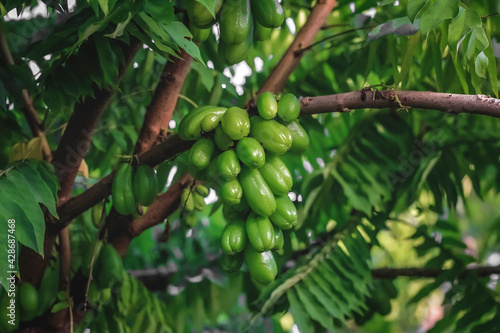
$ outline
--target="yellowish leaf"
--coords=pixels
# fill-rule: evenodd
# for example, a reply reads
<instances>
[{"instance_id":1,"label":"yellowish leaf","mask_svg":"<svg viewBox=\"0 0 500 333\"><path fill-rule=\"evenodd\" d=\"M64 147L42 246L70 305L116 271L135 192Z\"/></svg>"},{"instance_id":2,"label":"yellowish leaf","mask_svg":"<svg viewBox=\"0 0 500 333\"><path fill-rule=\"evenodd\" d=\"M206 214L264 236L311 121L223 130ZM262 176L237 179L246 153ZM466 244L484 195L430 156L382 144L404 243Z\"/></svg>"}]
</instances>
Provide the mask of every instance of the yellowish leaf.
<instances>
[{"instance_id":1,"label":"yellowish leaf","mask_svg":"<svg viewBox=\"0 0 500 333\"><path fill-rule=\"evenodd\" d=\"M82 174L84 177L88 179L89 177L89 173L88 166L83 158L82 161L79 167L78 172Z\"/></svg>"},{"instance_id":2,"label":"yellowish leaf","mask_svg":"<svg viewBox=\"0 0 500 333\"><path fill-rule=\"evenodd\" d=\"M9 163L19 160L23 160L26 154L27 146L27 144L23 142L18 142L13 146L9 153Z\"/></svg>"}]
</instances>

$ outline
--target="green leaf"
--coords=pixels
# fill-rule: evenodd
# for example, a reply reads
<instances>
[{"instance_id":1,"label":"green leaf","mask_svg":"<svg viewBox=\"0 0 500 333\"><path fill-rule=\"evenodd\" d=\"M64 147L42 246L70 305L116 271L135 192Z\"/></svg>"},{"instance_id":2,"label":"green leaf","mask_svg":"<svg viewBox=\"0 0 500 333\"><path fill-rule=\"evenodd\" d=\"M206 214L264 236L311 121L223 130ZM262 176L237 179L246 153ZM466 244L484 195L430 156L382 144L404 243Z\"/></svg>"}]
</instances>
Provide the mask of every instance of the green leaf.
<instances>
[{"instance_id":1,"label":"green leaf","mask_svg":"<svg viewBox=\"0 0 500 333\"><path fill-rule=\"evenodd\" d=\"M475 63L475 71L477 75L478 76L484 79L486 79L486 73L488 68L489 62L488 58L485 54L483 50L482 52L480 52L476 58Z\"/></svg>"},{"instance_id":2,"label":"green leaf","mask_svg":"<svg viewBox=\"0 0 500 333\"><path fill-rule=\"evenodd\" d=\"M198 47L194 42L189 39L192 35L184 24L180 22L174 21L169 24L161 24L165 30L170 36L175 43L184 50L195 59L204 64L203 60L201 57L200 51Z\"/></svg>"},{"instance_id":3,"label":"green leaf","mask_svg":"<svg viewBox=\"0 0 500 333\"><path fill-rule=\"evenodd\" d=\"M69 307L68 302L66 301L61 301L63 302L59 302L54 305L51 310L51 313L55 313L61 310Z\"/></svg>"},{"instance_id":4,"label":"green leaf","mask_svg":"<svg viewBox=\"0 0 500 333\"><path fill-rule=\"evenodd\" d=\"M53 216L58 217L55 198L57 197L57 191L53 193L48 185L44 180L42 175L38 172L37 163L35 162L27 162L24 167L20 169L24 178L25 178L31 189L33 194L38 202L41 203L47 207L49 211Z\"/></svg>"},{"instance_id":5,"label":"green leaf","mask_svg":"<svg viewBox=\"0 0 500 333\"><path fill-rule=\"evenodd\" d=\"M466 52L465 56L468 61L470 61L478 54L486 49L490 45L489 40L483 28L479 27L472 30L472 32Z\"/></svg>"},{"instance_id":6,"label":"green leaf","mask_svg":"<svg viewBox=\"0 0 500 333\"><path fill-rule=\"evenodd\" d=\"M31 236L29 244L23 244L31 248L35 251L41 254L43 253L43 247L45 232L45 221L43 213L36 199L33 195L29 186L20 172L16 170L12 170L7 173L7 177L3 177L0 181L0 190L15 203L14 207L22 208L23 214L19 215L14 214L13 216L19 223L16 227L16 229L26 229ZM25 215L27 219L23 220L21 215ZM5 198L2 202L6 202L10 199Z\"/></svg>"},{"instance_id":7,"label":"green leaf","mask_svg":"<svg viewBox=\"0 0 500 333\"><path fill-rule=\"evenodd\" d=\"M452 20L448 28L448 44L451 48L456 49L458 48L458 42L473 29L482 26L481 16L473 9L467 9L460 6L458 15Z\"/></svg>"},{"instance_id":8,"label":"green leaf","mask_svg":"<svg viewBox=\"0 0 500 333\"><path fill-rule=\"evenodd\" d=\"M192 69L199 73L199 76L201 81L203 85L209 92L212 91L215 81L214 71L203 64L199 62L193 62L191 66Z\"/></svg>"},{"instance_id":9,"label":"green leaf","mask_svg":"<svg viewBox=\"0 0 500 333\"><path fill-rule=\"evenodd\" d=\"M215 5L217 1L218 0L195 0L205 6L215 19Z\"/></svg>"},{"instance_id":10,"label":"green leaf","mask_svg":"<svg viewBox=\"0 0 500 333\"><path fill-rule=\"evenodd\" d=\"M407 76L414 65L414 58L417 47L420 43L420 33L418 32L409 38L407 49L405 53L399 74L396 79L395 84L397 87L401 81L402 83ZM408 84L411 80L407 80Z\"/></svg>"},{"instance_id":11,"label":"green leaf","mask_svg":"<svg viewBox=\"0 0 500 333\"><path fill-rule=\"evenodd\" d=\"M331 171L331 173L340 184L346 196L354 208L365 213L369 216L371 216L372 206L369 201L367 197L363 194L356 191L354 187L350 184L340 175L338 171L333 168Z\"/></svg>"},{"instance_id":12,"label":"green leaf","mask_svg":"<svg viewBox=\"0 0 500 333\"><path fill-rule=\"evenodd\" d=\"M160 0L148 0L144 5L144 11L150 15L155 21L163 23L168 24L172 22L174 18L174 11L172 3L170 1Z\"/></svg>"},{"instance_id":13,"label":"green leaf","mask_svg":"<svg viewBox=\"0 0 500 333\"><path fill-rule=\"evenodd\" d=\"M499 81L497 75L497 69L496 58L494 54L492 44L490 43L486 49L485 48L484 53L487 57L489 61L488 62L487 72L488 72L492 89L492 92L498 99L499 95Z\"/></svg>"},{"instance_id":14,"label":"green leaf","mask_svg":"<svg viewBox=\"0 0 500 333\"><path fill-rule=\"evenodd\" d=\"M333 325L333 321L331 317L325 309L307 289L299 284L295 286L295 290L300 300L304 305L307 311L311 318L317 321L324 327L332 332L336 329Z\"/></svg>"},{"instance_id":15,"label":"green leaf","mask_svg":"<svg viewBox=\"0 0 500 333\"><path fill-rule=\"evenodd\" d=\"M294 319L294 321L298 328L300 332L314 332L314 326L310 318L307 314L306 308L305 308L300 300L296 296L294 291L290 289L286 294L288 299L290 303L290 309Z\"/></svg>"},{"instance_id":16,"label":"green leaf","mask_svg":"<svg viewBox=\"0 0 500 333\"><path fill-rule=\"evenodd\" d=\"M407 10L408 16L411 21L415 21L414 20L420 11L426 4L429 1L427 0L409 0L408 2L408 6Z\"/></svg>"},{"instance_id":17,"label":"green leaf","mask_svg":"<svg viewBox=\"0 0 500 333\"><path fill-rule=\"evenodd\" d=\"M423 35L427 34L432 28L437 26L446 19L450 19L456 16L458 12L459 8L459 0L437 0L423 12L420 22L420 29Z\"/></svg>"}]
</instances>

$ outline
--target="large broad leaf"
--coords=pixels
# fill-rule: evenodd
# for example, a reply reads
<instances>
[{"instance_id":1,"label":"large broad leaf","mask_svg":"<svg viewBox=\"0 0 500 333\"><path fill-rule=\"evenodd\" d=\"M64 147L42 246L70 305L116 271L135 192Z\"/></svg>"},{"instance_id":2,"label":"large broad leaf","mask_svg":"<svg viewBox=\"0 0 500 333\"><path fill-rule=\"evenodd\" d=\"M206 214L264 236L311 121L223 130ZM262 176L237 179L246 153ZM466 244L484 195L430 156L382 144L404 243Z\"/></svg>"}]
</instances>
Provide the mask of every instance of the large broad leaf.
<instances>
[{"instance_id":1,"label":"large broad leaf","mask_svg":"<svg viewBox=\"0 0 500 333\"><path fill-rule=\"evenodd\" d=\"M459 8L459 0L439 0L436 1L424 11L421 17L420 24L420 29L422 34L426 34L433 28L437 26L442 22L447 19L453 18L457 15Z\"/></svg>"},{"instance_id":2,"label":"large broad leaf","mask_svg":"<svg viewBox=\"0 0 500 333\"><path fill-rule=\"evenodd\" d=\"M471 9L467 9L463 7L460 7L458 15L452 20L448 28L448 44L451 48L456 49L458 48L458 42L472 30L472 29L477 28L482 26L481 16L475 10Z\"/></svg>"},{"instance_id":3,"label":"large broad leaf","mask_svg":"<svg viewBox=\"0 0 500 333\"><path fill-rule=\"evenodd\" d=\"M204 63L201 57L200 51L198 47L194 42L189 39L192 35L187 28L182 22L174 21L169 24L161 24L165 30L170 36L174 42L178 44L178 46L185 50L186 52L201 63Z\"/></svg>"}]
</instances>

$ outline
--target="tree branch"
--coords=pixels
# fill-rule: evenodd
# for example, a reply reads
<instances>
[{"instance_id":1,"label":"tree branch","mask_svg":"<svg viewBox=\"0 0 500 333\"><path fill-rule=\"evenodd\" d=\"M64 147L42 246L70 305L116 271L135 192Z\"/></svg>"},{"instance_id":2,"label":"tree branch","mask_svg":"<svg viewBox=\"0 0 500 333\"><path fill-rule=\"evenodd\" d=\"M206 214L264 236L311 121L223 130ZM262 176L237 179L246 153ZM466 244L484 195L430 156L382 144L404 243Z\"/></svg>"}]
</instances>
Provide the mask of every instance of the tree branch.
<instances>
[{"instance_id":1,"label":"tree branch","mask_svg":"<svg viewBox=\"0 0 500 333\"><path fill-rule=\"evenodd\" d=\"M317 33L322 27L330 13L336 4L336 0L320 0L312 9L307 21L297 34L294 40L280 60L256 94L257 95L267 91L277 93L281 91L289 76L299 64L303 54L302 52L298 52L305 46L312 44L312 42Z\"/></svg>"},{"instance_id":2,"label":"tree branch","mask_svg":"<svg viewBox=\"0 0 500 333\"><path fill-rule=\"evenodd\" d=\"M435 110L447 113L454 114L465 113L486 115L493 117L500 118L500 100L483 95L467 95L447 93L440 93L424 91L402 91L392 90L378 91L362 90L332 95L313 97L306 97L301 100L301 115L306 115L333 112L349 112L354 109L385 108L413 108Z\"/></svg>"},{"instance_id":3,"label":"tree branch","mask_svg":"<svg viewBox=\"0 0 500 333\"><path fill-rule=\"evenodd\" d=\"M121 216L115 221L119 222L111 225L108 234L108 242L112 244L121 256L125 255L129 247L132 240L146 230L162 222L178 208L180 203L180 196L182 192L192 181L192 177L187 173L182 179L175 183L164 193L158 196L154 202L149 206L145 214L131 222L125 216ZM124 224L118 223L123 221Z\"/></svg>"},{"instance_id":4,"label":"tree branch","mask_svg":"<svg viewBox=\"0 0 500 333\"><path fill-rule=\"evenodd\" d=\"M60 219L53 224L53 228L60 229L68 225L72 219L98 203L111 193L111 187L114 176L114 171L111 174L103 178L97 183L81 194L70 199L58 208L58 212ZM168 136L165 141L146 152L138 156L139 163L154 166L166 160L169 160L181 153L188 150L194 143L193 141L184 141L177 135Z\"/></svg>"},{"instance_id":5,"label":"tree branch","mask_svg":"<svg viewBox=\"0 0 500 333\"><path fill-rule=\"evenodd\" d=\"M140 154L148 150L157 143L162 128L167 128L178 99L181 88L189 70L193 58L185 52L182 48L178 56L181 58L175 58L171 61L167 61L158 84L154 93L153 98L149 106L145 115L144 122L141 128L137 142L135 147L134 154Z\"/></svg>"},{"instance_id":6,"label":"tree branch","mask_svg":"<svg viewBox=\"0 0 500 333\"><path fill-rule=\"evenodd\" d=\"M426 268L380 268L376 269L372 269L371 273L373 278L384 279L394 279L401 276L420 278L435 278L449 270L436 269ZM487 277L493 274L500 274L500 265L498 266L485 266L471 267L466 269L459 277L462 277L469 273L473 273L480 277Z\"/></svg>"}]
</instances>

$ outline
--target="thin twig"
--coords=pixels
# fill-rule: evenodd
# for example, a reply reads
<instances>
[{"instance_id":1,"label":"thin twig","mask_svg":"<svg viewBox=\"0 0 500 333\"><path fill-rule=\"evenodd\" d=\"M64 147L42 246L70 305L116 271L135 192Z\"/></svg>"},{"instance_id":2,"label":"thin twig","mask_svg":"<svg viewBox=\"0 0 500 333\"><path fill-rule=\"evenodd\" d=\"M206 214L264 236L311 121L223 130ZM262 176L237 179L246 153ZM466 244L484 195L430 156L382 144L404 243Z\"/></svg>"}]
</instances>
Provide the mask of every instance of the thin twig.
<instances>
[{"instance_id":1,"label":"thin twig","mask_svg":"<svg viewBox=\"0 0 500 333\"><path fill-rule=\"evenodd\" d=\"M326 41L330 40L334 38L348 34L354 32L373 28L373 26L368 26L366 27L362 27L349 30L338 33L324 38L308 46L296 51L295 54L298 55L311 49L315 46L321 44Z\"/></svg>"}]
</instances>

